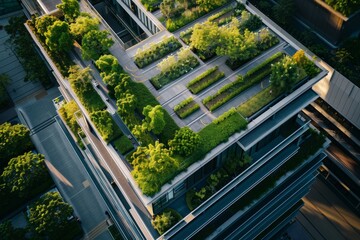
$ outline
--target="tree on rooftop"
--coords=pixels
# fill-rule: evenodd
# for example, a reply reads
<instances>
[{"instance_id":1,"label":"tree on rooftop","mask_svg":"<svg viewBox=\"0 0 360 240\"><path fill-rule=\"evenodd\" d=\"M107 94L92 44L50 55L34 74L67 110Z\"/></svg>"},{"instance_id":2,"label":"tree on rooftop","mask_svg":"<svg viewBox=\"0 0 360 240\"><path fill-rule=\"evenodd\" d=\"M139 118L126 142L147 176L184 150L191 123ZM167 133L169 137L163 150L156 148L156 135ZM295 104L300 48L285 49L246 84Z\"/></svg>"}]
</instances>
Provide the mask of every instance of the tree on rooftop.
<instances>
[{"instance_id":1,"label":"tree on rooftop","mask_svg":"<svg viewBox=\"0 0 360 240\"><path fill-rule=\"evenodd\" d=\"M164 111L161 105L158 105L154 107L147 105L148 106L144 107L143 112L142 112L145 117L143 124L148 130L148 131L152 131L156 134L160 134L163 130L165 126L166 123L164 119Z\"/></svg>"},{"instance_id":2,"label":"tree on rooftop","mask_svg":"<svg viewBox=\"0 0 360 240\"><path fill-rule=\"evenodd\" d=\"M173 9L175 9L175 1L173 0L163 0L160 5L160 9L162 14L167 18L170 18L171 12L172 14Z\"/></svg>"},{"instance_id":3,"label":"tree on rooftop","mask_svg":"<svg viewBox=\"0 0 360 240\"><path fill-rule=\"evenodd\" d=\"M293 59L288 56L286 56L280 61L272 65L272 70L270 78L271 85L275 90L280 91L289 91L294 85L295 84L299 77L299 68L297 64Z\"/></svg>"},{"instance_id":4,"label":"tree on rooftop","mask_svg":"<svg viewBox=\"0 0 360 240\"><path fill-rule=\"evenodd\" d=\"M72 215L73 210L71 206L63 200L58 192L49 192L44 195L30 207L28 219L30 227L33 231L41 236L45 236L51 239L58 235L60 236L63 234L63 230L69 225L68 217Z\"/></svg>"},{"instance_id":5,"label":"tree on rooftop","mask_svg":"<svg viewBox=\"0 0 360 240\"><path fill-rule=\"evenodd\" d=\"M192 154L195 149L196 149L200 142L200 136L196 133L192 131L189 127L184 127L180 129L175 133L174 139L170 140L169 143L170 151L174 154L178 154L186 157Z\"/></svg>"},{"instance_id":6,"label":"tree on rooftop","mask_svg":"<svg viewBox=\"0 0 360 240\"><path fill-rule=\"evenodd\" d=\"M154 220L152 220L152 224L154 227L159 233L161 235L164 233L179 221L173 212L175 210L165 210L163 213L156 215Z\"/></svg>"},{"instance_id":7,"label":"tree on rooftop","mask_svg":"<svg viewBox=\"0 0 360 240\"><path fill-rule=\"evenodd\" d=\"M145 195L152 195L159 191L162 185L178 168L179 164L174 158L170 157L170 151L163 146L165 145L157 141L154 145L150 144L146 147L138 147L137 149L131 157L133 169L132 174L136 180Z\"/></svg>"},{"instance_id":8,"label":"tree on rooftop","mask_svg":"<svg viewBox=\"0 0 360 240\"><path fill-rule=\"evenodd\" d=\"M96 65L100 70L103 74L108 74L114 72L122 72L122 69L116 57L112 55L108 54L109 55L102 55L95 63Z\"/></svg>"},{"instance_id":9,"label":"tree on rooftop","mask_svg":"<svg viewBox=\"0 0 360 240\"><path fill-rule=\"evenodd\" d=\"M51 50L56 52L59 51L68 51L72 48L73 42L72 36L71 36L69 28L69 25L65 22L58 20L53 23L53 25L49 26L46 33L44 34L46 38L45 42Z\"/></svg>"},{"instance_id":10,"label":"tree on rooftop","mask_svg":"<svg viewBox=\"0 0 360 240\"><path fill-rule=\"evenodd\" d=\"M108 38L109 32L106 30L101 31L97 30L92 30L87 33L84 36L82 40L82 44L81 48L82 56L85 60L89 60L91 59L95 60L99 59L101 55L105 54L112 45L113 45L114 41L110 38Z\"/></svg>"},{"instance_id":11,"label":"tree on rooftop","mask_svg":"<svg viewBox=\"0 0 360 240\"><path fill-rule=\"evenodd\" d=\"M23 125L19 124L12 125L9 123L4 123L0 125L0 169L2 169L12 157L16 157L26 151L31 149L32 145L29 134L28 128Z\"/></svg>"},{"instance_id":12,"label":"tree on rooftop","mask_svg":"<svg viewBox=\"0 0 360 240\"><path fill-rule=\"evenodd\" d=\"M196 0L197 5L204 11L207 12L211 10L215 7L220 6L227 2L227 0Z\"/></svg>"},{"instance_id":13,"label":"tree on rooftop","mask_svg":"<svg viewBox=\"0 0 360 240\"><path fill-rule=\"evenodd\" d=\"M136 107L136 97L135 95L128 92L127 92L123 94L123 96L119 99L117 100L116 105L118 106L118 110L121 115L123 116L131 114L133 114Z\"/></svg>"},{"instance_id":14,"label":"tree on rooftop","mask_svg":"<svg viewBox=\"0 0 360 240\"><path fill-rule=\"evenodd\" d=\"M220 33L218 25L214 22L207 21L201 24L196 24L193 28L193 32L190 39L191 43L191 47L193 47L201 51L211 51L217 47Z\"/></svg>"},{"instance_id":15,"label":"tree on rooftop","mask_svg":"<svg viewBox=\"0 0 360 240\"><path fill-rule=\"evenodd\" d=\"M76 40L80 40L85 34L92 30L98 30L99 28L99 20L86 13L81 13L79 17L76 18L75 22L70 24L70 32L72 33Z\"/></svg>"},{"instance_id":16,"label":"tree on rooftop","mask_svg":"<svg viewBox=\"0 0 360 240\"><path fill-rule=\"evenodd\" d=\"M27 152L27 153L11 159L0 177L3 186L20 197L24 197L28 195L35 188L39 185L41 185L48 176L47 168L45 166L44 160L44 156L40 154L35 154L31 152Z\"/></svg>"},{"instance_id":17,"label":"tree on rooftop","mask_svg":"<svg viewBox=\"0 0 360 240\"><path fill-rule=\"evenodd\" d=\"M64 14L65 18L65 20L69 22L73 22L80 14L80 6L78 1L76 0L62 0L62 3L57 5L56 7L59 9L61 9Z\"/></svg>"},{"instance_id":18,"label":"tree on rooftop","mask_svg":"<svg viewBox=\"0 0 360 240\"><path fill-rule=\"evenodd\" d=\"M318 68L317 67L314 62L310 60L305 56L305 52L301 49L300 48L292 57L298 65L299 66L304 69L306 73L309 77L313 77L317 75L319 73L320 69Z\"/></svg>"},{"instance_id":19,"label":"tree on rooftop","mask_svg":"<svg viewBox=\"0 0 360 240\"><path fill-rule=\"evenodd\" d=\"M54 22L58 21L59 19L54 16L50 15L44 15L44 16L37 18L36 17L35 23L35 27L37 31L41 36L45 36L45 34L48 30L48 28L54 24Z\"/></svg>"}]
</instances>

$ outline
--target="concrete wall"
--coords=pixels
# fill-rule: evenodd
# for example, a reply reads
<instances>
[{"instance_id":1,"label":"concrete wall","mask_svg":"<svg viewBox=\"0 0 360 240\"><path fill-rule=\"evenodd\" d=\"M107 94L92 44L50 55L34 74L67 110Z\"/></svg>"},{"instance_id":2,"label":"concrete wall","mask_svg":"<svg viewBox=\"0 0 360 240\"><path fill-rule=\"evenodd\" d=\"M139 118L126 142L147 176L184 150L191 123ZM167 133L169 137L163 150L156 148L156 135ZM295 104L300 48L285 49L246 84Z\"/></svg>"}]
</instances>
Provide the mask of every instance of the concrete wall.
<instances>
[{"instance_id":1,"label":"concrete wall","mask_svg":"<svg viewBox=\"0 0 360 240\"><path fill-rule=\"evenodd\" d=\"M360 129L360 88L355 85L340 73L335 70L331 78L325 78L318 83L313 88L319 95L323 99L337 111L358 128Z\"/></svg>"}]
</instances>

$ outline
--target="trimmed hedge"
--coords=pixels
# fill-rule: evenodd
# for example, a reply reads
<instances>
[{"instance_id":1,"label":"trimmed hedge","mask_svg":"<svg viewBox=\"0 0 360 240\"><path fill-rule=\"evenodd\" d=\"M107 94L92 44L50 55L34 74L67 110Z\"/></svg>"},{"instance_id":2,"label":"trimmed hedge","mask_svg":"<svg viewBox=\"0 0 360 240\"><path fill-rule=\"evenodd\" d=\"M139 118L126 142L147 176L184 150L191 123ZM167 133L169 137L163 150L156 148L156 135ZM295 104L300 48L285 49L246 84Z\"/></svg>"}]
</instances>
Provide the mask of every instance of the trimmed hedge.
<instances>
[{"instance_id":1,"label":"trimmed hedge","mask_svg":"<svg viewBox=\"0 0 360 240\"><path fill-rule=\"evenodd\" d=\"M131 141L132 140L129 140L127 136L123 135L115 140L114 141L113 143L115 148L123 155L124 155L134 149L134 147Z\"/></svg>"},{"instance_id":2,"label":"trimmed hedge","mask_svg":"<svg viewBox=\"0 0 360 240\"><path fill-rule=\"evenodd\" d=\"M187 59L183 60L179 60L176 65L172 66L170 70L165 72L162 72L159 74L150 79L150 81L152 84L157 90L161 88L165 85L175 80L185 74L189 72L200 64L197 59L193 56L189 56Z\"/></svg>"},{"instance_id":3,"label":"trimmed hedge","mask_svg":"<svg viewBox=\"0 0 360 240\"><path fill-rule=\"evenodd\" d=\"M177 105L174 108L174 110L178 116L182 119L185 118L200 108L200 106L194 101L192 97L189 98L181 102Z\"/></svg>"},{"instance_id":4,"label":"trimmed hedge","mask_svg":"<svg viewBox=\"0 0 360 240\"><path fill-rule=\"evenodd\" d=\"M226 75L222 72L218 71L218 66L215 67L210 69L209 69L194 79L190 81L187 85L187 87L192 93L196 94L200 92L219 80L225 76Z\"/></svg>"},{"instance_id":5,"label":"trimmed hedge","mask_svg":"<svg viewBox=\"0 0 360 240\"><path fill-rule=\"evenodd\" d=\"M182 46L177 39L173 36L171 36L158 43L154 45L152 45L148 48L144 49L140 49L136 52L135 59L135 63L139 68L143 68L160 59L170 53L173 52L178 49Z\"/></svg>"}]
</instances>

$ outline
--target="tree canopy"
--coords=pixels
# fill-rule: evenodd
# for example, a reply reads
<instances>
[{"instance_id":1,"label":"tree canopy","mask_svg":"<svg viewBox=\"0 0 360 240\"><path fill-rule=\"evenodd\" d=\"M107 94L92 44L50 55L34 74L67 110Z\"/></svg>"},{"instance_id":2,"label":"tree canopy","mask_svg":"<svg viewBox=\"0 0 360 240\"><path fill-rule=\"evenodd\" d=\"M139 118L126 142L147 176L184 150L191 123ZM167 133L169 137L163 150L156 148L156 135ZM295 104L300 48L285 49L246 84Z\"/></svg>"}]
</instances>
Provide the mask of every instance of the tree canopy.
<instances>
[{"instance_id":1,"label":"tree canopy","mask_svg":"<svg viewBox=\"0 0 360 240\"><path fill-rule=\"evenodd\" d=\"M70 24L70 31L75 38L76 40L80 40L85 34L92 30L98 30L99 28L99 20L86 13L81 13L79 17L76 18L75 22Z\"/></svg>"},{"instance_id":2,"label":"tree canopy","mask_svg":"<svg viewBox=\"0 0 360 240\"><path fill-rule=\"evenodd\" d=\"M197 49L201 51L210 51L214 49L215 49L218 44L218 40L220 35L220 31L218 26L215 22L207 21L201 24L196 24L193 28L193 32L190 39L191 43L191 47L195 47Z\"/></svg>"},{"instance_id":3,"label":"tree canopy","mask_svg":"<svg viewBox=\"0 0 360 240\"><path fill-rule=\"evenodd\" d=\"M146 147L138 147L131 157L133 169L132 174L136 180L145 195L152 195L159 191L162 185L179 167L179 163L175 159L170 156L170 151L164 147L164 144L160 143L156 140L155 145L150 144Z\"/></svg>"},{"instance_id":4,"label":"tree canopy","mask_svg":"<svg viewBox=\"0 0 360 240\"><path fill-rule=\"evenodd\" d=\"M109 32L106 30L101 31L97 30L91 30L85 34L82 40L82 44L81 49L82 53L82 57L86 60L94 59L95 60L99 59L101 55L105 54L112 45L113 45L114 41L110 38L108 38Z\"/></svg>"},{"instance_id":5,"label":"tree canopy","mask_svg":"<svg viewBox=\"0 0 360 240\"><path fill-rule=\"evenodd\" d=\"M169 146L172 153L181 155L186 157L192 154L195 149L196 149L200 142L200 138L198 134L194 132L188 127L184 127L180 129L175 133L174 139L169 141Z\"/></svg>"},{"instance_id":6,"label":"tree canopy","mask_svg":"<svg viewBox=\"0 0 360 240\"><path fill-rule=\"evenodd\" d=\"M4 123L0 125L0 169L2 169L7 163L10 158L15 157L21 154L26 151L31 149L32 145L29 134L29 130L24 125L18 124L13 125L9 123Z\"/></svg>"},{"instance_id":7,"label":"tree canopy","mask_svg":"<svg viewBox=\"0 0 360 240\"><path fill-rule=\"evenodd\" d=\"M196 4L198 4L198 5L203 11L207 12L211 10L215 7L222 5L228 1L226 0L196 0Z\"/></svg>"},{"instance_id":8,"label":"tree canopy","mask_svg":"<svg viewBox=\"0 0 360 240\"><path fill-rule=\"evenodd\" d=\"M296 62L291 57L287 56L280 61L272 65L272 70L270 78L271 86L275 89L279 91L288 91L292 88L299 77L299 68Z\"/></svg>"},{"instance_id":9,"label":"tree canopy","mask_svg":"<svg viewBox=\"0 0 360 240\"><path fill-rule=\"evenodd\" d=\"M78 1L76 0L62 0L62 3L57 5L56 7L59 9L61 9L64 14L65 20L69 22L73 22L80 14L80 6Z\"/></svg>"},{"instance_id":10,"label":"tree canopy","mask_svg":"<svg viewBox=\"0 0 360 240\"><path fill-rule=\"evenodd\" d=\"M45 167L44 158L43 154L35 154L31 152L28 152L24 154L11 159L0 177L1 181L5 188L9 189L11 192L16 193L19 197L24 197L30 193L36 186L41 184L48 176L47 168Z\"/></svg>"},{"instance_id":11,"label":"tree canopy","mask_svg":"<svg viewBox=\"0 0 360 240\"><path fill-rule=\"evenodd\" d=\"M64 202L59 193L57 192L49 192L44 195L30 207L28 219L30 227L32 230L41 236L48 236L51 240L52 236L61 235L63 230L69 223L67 218L71 216L73 211L72 207L68 203Z\"/></svg>"},{"instance_id":12,"label":"tree canopy","mask_svg":"<svg viewBox=\"0 0 360 240\"><path fill-rule=\"evenodd\" d=\"M148 131L152 131L156 134L160 134L163 130L165 126L166 122L165 123L163 109L161 105L157 105L153 107L149 105L147 105L143 110L143 115L145 116L145 120L143 124L147 129Z\"/></svg>"},{"instance_id":13,"label":"tree canopy","mask_svg":"<svg viewBox=\"0 0 360 240\"><path fill-rule=\"evenodd\" d=\"M73 44L73 40L70 31L68 23L67 23L63 21L57 20L52 25L47 28L47 32L44 34L46 38L45 42L51 50L56 52L59 51L69 51L71 48Z\"/></svg>"},{"instance_id":14,"label":"tree canopy","mask_svg":"<svg viewBox=\"0 0 360 240\"><path fill-rule=\"evenodd\" d=\"M38 33L42 36L45 36L45 33L49 30L47 29L55 23L55 22L59 20L59 19L54 16L50 15L44 15L44 16L37 18L36 19L35 24L35 28L36 28Z\"/></svg>"}]
</instances>

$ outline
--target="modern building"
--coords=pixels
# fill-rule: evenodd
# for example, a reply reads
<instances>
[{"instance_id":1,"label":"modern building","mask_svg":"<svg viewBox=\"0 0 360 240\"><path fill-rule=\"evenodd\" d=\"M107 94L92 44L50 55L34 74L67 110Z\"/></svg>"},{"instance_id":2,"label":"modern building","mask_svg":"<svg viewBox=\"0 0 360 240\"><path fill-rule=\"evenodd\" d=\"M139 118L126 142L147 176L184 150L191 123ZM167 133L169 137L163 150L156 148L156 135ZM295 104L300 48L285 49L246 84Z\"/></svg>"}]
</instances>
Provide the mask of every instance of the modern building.
<instances>
[{"instance_id":1,"label":"modern building","mask_svg":"<svg viewBox=\"0 0 360 240\"><path fill-rule=\"evenodd\" d=\"M329 142L320 138L310 124L310 120L301 113L302 109L319 97L311 87L327 75L327 70L322 66L320 61L315 61L320 72L313 78L305 77L294 86L290 92L280 94L246 117L239 115L245 124L241 131L233 131L227 140L220 142L201 159L194 162L161 187L161 190L152 196L145 196L130 173L131 169L124 156L118 154L112 145L104 142L99 136L98 142L87 141L85 146L99 150L91 152L108 167L109 172L119 189L118 196L133 220L142 233L134 236L138 238L183 239L241 239L270 238L293 218L302 204L301 198L308 192L325 155L323 151ZM156 74L155 63L145 70L138 69L133 62L134 55L138 48L143 48L153 41L158 42L162 39L156 36L180 36L177 31L173 35L166 31L154 15L146 11L139 0L124 1L110 2L115 7L118 14L126 14L131 17L145 33L151 37L128 49L119 47L111 49L111 53L118 58L124 69L134 69L133 76L143 75L142 82L170 115L179 127L188 126L195 132L200 132L215 119L252 99L259 94L267 90L270 83L268 77L238 95L216 110L210 111L203 105L190 117L181 119L175 114L173 108L185 99L192 97L199 105L205 97L212 95L222 87L234 81L239 74L243 75L278 52L291 57L300 48L273 26L264 24L261 28L269 28L272 35L278 39L278 43L234 71L227 67L225 57L216 57L206 62L199 60L199 66L178 79L158 90L148 80ZM241 166L236 174L231 177L227 176L221 187L198 206L191 210L186 207L186 198L191 190L199 191L206 183L208 177L221 171L223 175L231 175L224 165L235 159ZM88 140L92 134L100 136L89 115L68 83L61 75L50 58L44 50L34 34L30 31L37 45L49 63L59 83L61 92L66 100L74 99L78 104L83 117L77 118ZM192 94L186 87L187 82L214 66L225 73L224 78L199 94ZM156 234L149 223L153 217L169 207L176 210L184 217L179 222L161 236ZM105 101L109 113L120 126L122 121L117 114L114 101ZM103 100L107 99L106 92L94 87ZM248 12L253 13L252 8L247 8ZM230 129L221 129L226 132ZM123 129L124 133L129 130Z\"/></svg>"}]
</instances>

